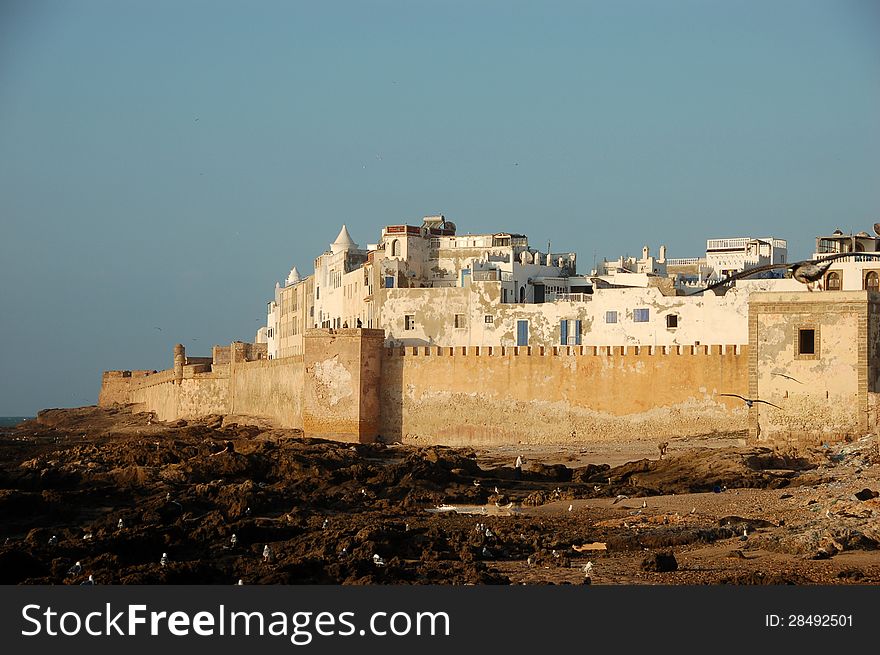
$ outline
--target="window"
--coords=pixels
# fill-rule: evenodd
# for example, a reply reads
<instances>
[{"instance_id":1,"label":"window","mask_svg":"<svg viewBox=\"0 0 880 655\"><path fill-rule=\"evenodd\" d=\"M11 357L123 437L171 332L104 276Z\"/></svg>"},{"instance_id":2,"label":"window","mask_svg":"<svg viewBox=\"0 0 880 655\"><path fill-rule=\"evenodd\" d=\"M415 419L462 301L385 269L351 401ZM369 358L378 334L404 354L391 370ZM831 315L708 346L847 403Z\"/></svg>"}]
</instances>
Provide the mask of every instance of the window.
<instances>
[{"instance_id":1,"label":"window","mask_svg":"<svg viewBox=\"0 0 880 655\"><path fill-rule=\"evenodd\" d=\"M581 345L581 320L560 320L560 345Z\"/></svg>"},{"instance_id":2,"label":"window","mask_svg":"<svg viewBox=\"0 0 880 655\"><path fill-rule=\"evenodd\" d=\"M494 322L494 316L490 315L485 315L484 318L484 322L487 324L493 324Z\"/></svg>"},{"instance_id":3,"label":"window","mask_svg":"<svg viewBox=\"0 0 880 655\"><path fill-rule=\"evenodd\" d=\"M528 340L529 324L528 320L517 320L517 346L528 346Z\"/></svg>"},{"instance_id":4,"label":"window","mask_svg":"<svg viewBox=\"0 0 880 655\"><path fill-rule=\"evenodd\" d=\"M405 315L405 321L404 330L411 330L415 329L414 315Z\"/></svg>"},{"instance_id":5,"label":"window","mask_svg":"<svg viewBox=\"0 0 880 655\"><path fill-rule=\"evenodd\" d=\"M825 286L826 290L841 290L841 278L840 273L836 272L830 272L826 278L826 284Z\"/></svg>"},{"instance_id":6,"label":"window","mask_svg":"<svg viewBox=\"0 0 880 655\"><path fill-rule=\"evenodd\" d=\"M678 318L679 318L677 314L670 314L666 316L666 327L669 329L673 329L678 327Z\"/></svg>"},{"instance_id":7,"label":"window","mask_svg":"<svg viewBox=\"0 0 880 655\"><path fill-rule=\"evenodd\" d=\"M454 328L466 328L465 319L465 315L461 314L454 314Z\"/></svg>"},{"instance_id":8,"label":"window","mask_svg":"<svg viewBox=\"0 0 880 655\"><path fill-rule=\"evenodd\" d=\"M634 310L633 318L634 322L649 322L649 308L640 308Z\"/></svg>"},{"instance_id":9,"label":"window","mask_svg":"<svg viewBox=\"0 0 880 655\"><path fill-rule=\"evenodd\" d=\"M802 328L798 330L798 355L816 355L816 330L813 328Z\"/></svg>"},{"instance_id":10,"label":"window","mask_svg":"<svg viewBox=\"0 0 880 655\"><path fill-rule=\"evenodd\" d=\"M396 239L392 241L391 248L391 257L400 257L400 245L399 240Z\"/></svg>"},{"instance_id":11,"label":"window","mask_svg":"<svg viewBox=\"0 0 880 655\"><path fill-rule=\"evenodd\" d=\"M616 323L618 322L618 313L615 309L614 311L606 311L605 322L609 324Z\"/></svg>"},{"instance_id":12,"label":"window","mask_svg":"<svg viewBox=\"0 0 880 655\"><path fill-rule=\"evenodd\" d=\"M880 290L880 277L878 277L878 273L874 271L871 271L866 274L864 282L864 289L867 290L876 292L876 291Z\"/></svg>"},{"instance_id":13,"label":"window","mask_svg":"<svg viewBox=\"0 0 880 655\"><path fill-rule=\"evenodd\" d=\"M394 286L394 277L392 276L385 276L384 281L385 279L385 288L393 288Z\"/></svg>"}]
</instances>

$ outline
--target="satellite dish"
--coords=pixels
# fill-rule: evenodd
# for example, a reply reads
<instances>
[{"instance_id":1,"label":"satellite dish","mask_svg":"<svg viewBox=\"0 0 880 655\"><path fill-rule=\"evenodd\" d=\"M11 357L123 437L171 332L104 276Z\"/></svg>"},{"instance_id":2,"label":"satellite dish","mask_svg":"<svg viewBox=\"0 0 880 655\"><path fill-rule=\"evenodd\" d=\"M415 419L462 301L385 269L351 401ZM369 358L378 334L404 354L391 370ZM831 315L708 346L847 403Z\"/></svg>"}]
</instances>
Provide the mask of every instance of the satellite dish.
<instances>
[{"instance_id":1,"label":"satellite dish","mask_svg":"<svg viewBox=\"0 0 880 655\"><path fill-rule=\"evenodd\" d=\"M873 227L874 230L876 235L880 236L880 223L875 223Z\"/></svg>"}]
</instances>

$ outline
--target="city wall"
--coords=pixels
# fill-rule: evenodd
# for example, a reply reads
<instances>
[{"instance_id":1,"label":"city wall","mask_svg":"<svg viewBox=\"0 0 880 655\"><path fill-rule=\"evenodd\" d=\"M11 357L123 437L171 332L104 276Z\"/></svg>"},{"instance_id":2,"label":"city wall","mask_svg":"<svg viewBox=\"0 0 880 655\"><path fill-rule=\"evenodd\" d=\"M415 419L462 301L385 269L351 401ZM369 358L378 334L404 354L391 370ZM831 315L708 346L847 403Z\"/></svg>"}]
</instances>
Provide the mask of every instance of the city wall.
<instances>
[{"instance_id":1,"label":"city wall","mask_svg":"<svg viewBox=\"0 0 880 655\"><path fill-rule=\"evenodd\" d=\"M748 359L746 347L722 346L618 347L567 346L547 348L509 347L401 348L387 349L383 360L381 396L381 433L383 438L417 444L481 445L509 443L584 443L642 436L657 437L690 436L721 432L730 433L747 429L748 413L740 399L717 397L719 393L745 394L748 388Z\"/></svg>"},{"instance_id":2,"label":"city wall","mask_svg":"<svg viewBox=\"0 0 880 655\"><path fill-rule=\"evenodd\" d=\"M130 402L166 421L215 414L261 418L282 427L302 428L307 436L366 442L377 439L418 444L478 445L520 443L585 443L637 437L659 438L745 431L749 417L742 400L717 396L721 393L747 394L749 357L745 346L596 347L592 346L527 347L383 347L383 330L307 330L304 356L273 360L235 361L215 364L210 372L201 372L205 364L181 365L171 370L136 378L105 374L101 402Z\"/></svg>"}]
</instances>

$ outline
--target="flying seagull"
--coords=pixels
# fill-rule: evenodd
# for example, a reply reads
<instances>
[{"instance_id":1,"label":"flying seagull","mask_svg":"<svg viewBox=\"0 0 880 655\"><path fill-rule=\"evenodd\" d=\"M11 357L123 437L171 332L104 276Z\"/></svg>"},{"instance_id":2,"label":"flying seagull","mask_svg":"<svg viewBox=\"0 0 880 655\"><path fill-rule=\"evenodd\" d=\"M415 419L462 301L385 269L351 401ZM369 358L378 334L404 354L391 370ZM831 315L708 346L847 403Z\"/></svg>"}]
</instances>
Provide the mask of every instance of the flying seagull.
<instances>
[{"instance_id":1,"label":"flying seagull","mask_svg":"<svg viewBox=\"0 0 880 655\"><path fill-rule=\"evenodd\" d=\"M612 503L612 504L616 504L621 501L629 498L628 497L628 496L622 494L618 494L616 498Z\"/></svg>"},{"instance_id":2,"label":"flying seagull","mask_svg":"<svg viewBox=\"0 0 880 655\"><path fill-rule=\"evenodd\" d=\"M744 401L750 409L755 403L762 403L767 404L782 410L782 408L768 401L763 400L746 398L737 394L728 394L717 394L720 396L724 396L735 397L739 398Z\"/></svg>"},{"instance_id":3,"label":"flying seagull","mask_svg":"<svg viewBox=\"0 0 880 655\"><path fill-rule=\"evenodd\" d=\"M804 384L802 382L788 375L780 373L772 372L771 375L773 375L785 378L796 382L800 384Z\"/></svg>"},{"instance_id":4,"label":"flying seagull","mask_svg":"<svg viewBox=\"0 0 880 655\"><path fill-rule=\"evenodd\" d=\"M687 295L695 295L727 285L736 280L748 277L761 272L777 269L786 269L791 273L791 277L807 286L808 290L812 291L812 284L821 279L833 262L839 259L856 255L870 257L880 257L880 253L858 252L848 252L846 253L837 253L813 260L803 260L798 262L769 264L746 269L738 272L708 286L704 289L697 290Z\"/></svg>"}]
</instances>

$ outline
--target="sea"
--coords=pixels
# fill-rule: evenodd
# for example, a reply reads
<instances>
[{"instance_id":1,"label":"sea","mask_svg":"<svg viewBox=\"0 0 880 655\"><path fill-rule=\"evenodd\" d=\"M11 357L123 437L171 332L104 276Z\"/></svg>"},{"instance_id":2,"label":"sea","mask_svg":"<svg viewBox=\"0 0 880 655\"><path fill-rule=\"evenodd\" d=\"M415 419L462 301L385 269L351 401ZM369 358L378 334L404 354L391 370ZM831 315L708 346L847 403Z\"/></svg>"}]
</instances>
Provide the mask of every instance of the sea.
<instances>
[{"instance_id":1,"label":"sea","mask_svg":"<svg viewBox=\"0 0 880 655\"><path fill-rule=\"evenodd\" d=\"M34 417L23 416L15 417L4 417L0 416L0 427L12 427L24 421Z\"/></svg>"}]
</instances>

